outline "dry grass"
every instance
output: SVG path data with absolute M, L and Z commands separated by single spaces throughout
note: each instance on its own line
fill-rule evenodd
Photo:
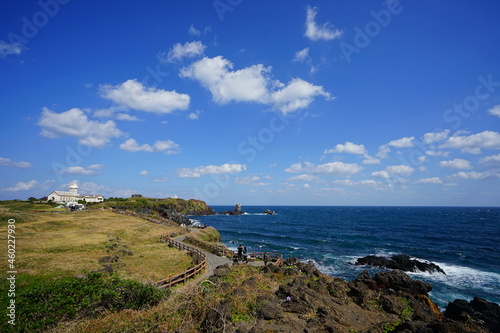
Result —
M 165 244 L 158 241 L 161 234 L 168 233 L 176 229 L 152 223 L 136 217 L 120 215 L 109 211 L 101 211 L 97 210 L 67 213 L 22 213 L 18 217 L 9 214 L 9 218 L 14 217 L 16 221 L 16 267 L 19 274 L 31 274 L 48 277 L 57 276 L 73 276 L 80 273 L 84 270 L 92 270 L 101 268 L 102 264 L 98 263 L 98 259 L 107 256 L 120 255 L 119 263 L 124 263 L 117 269 L 121 277 L 132 278 L 142 282 L 152 282 L 182 272 L 192 264 L 191 258 L 185 253 L 169 247 Z M 6 215 L 0 213 L 0 220 L 2 225 L 8 220 Z M 0 238 L 2 244 L 6 244 L 6 233 L 1 233 Z M 132 251 L 133 255 L 124 255 L 120 250 Z M 0 260 L 6 263 L 5 250 Z M 114 249 L 109 248 L 115 244 Z

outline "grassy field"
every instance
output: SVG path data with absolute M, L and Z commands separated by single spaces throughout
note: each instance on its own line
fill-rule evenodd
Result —
M 120 215 L 106 210 L 55 213 L 51 212 L 38 213 L 26 211 L 16 212 L 4 209 L 0 214 L 0 226 L 2 231 L 0 235 L 1 247 L 7 249 L 7 220 L 13 217 L 16 221 L 16 268 L 19 275 L 34 275 L 42 279 L 77 275 L 85 271 L 96 270 L 108 265 L 121 277 L 134 279 L 141 282 L 152 282 L 182 272 L 192 265 L 191 257 L 184 253 L 159 242 L 159 235 L 172 232 L 178 229 L 155 224 L 136 217 Z M 7 254 L 4 250 L 0 255 L 2 266 L 7 264 Z

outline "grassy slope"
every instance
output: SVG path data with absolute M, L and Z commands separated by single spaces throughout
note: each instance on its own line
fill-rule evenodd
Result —
M 191 258 L 183 252 L 168 247 L 159 241 L 159 236 L 177 229 L 148 222 L 136 217 L 119 215 L 111 212 L 98 210 L 67 213 L 32 213 L 28 212 L 14 213 L 0 212 L 0 225 L 4 231 L 0 235 L 1 247 L 6 249 L 6 226 L 8 218 L 16 218 L 16 267 L 21 279 L 23 274 L 36 275 L 43 278 L 74 276 L 85 270 L 101 269 L 102 264 L 98 263 L 98 259 L 107 256 L 120 255 L 119 263 L 126 264 L 116 268 L 122 278 L 132 278 L 141 282 L 152 282 L 180 272 L 188 268 L 192 263 Z M 0 254 L 2 267 L 7 264 L 6 250 Z M 131 251 L 133 255 L 123 255 L 119 250 Z M 117 244 L 114 249 L 109 249 L 113 244 Z

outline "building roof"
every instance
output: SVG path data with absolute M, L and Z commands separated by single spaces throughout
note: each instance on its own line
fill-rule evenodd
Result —
M 54 193 L 60 196 L 71 196 L 76 197 L 80 195 L 71 192 L 65 191 L 54 191 L 49 194 L 49 195 L 53 193 Z

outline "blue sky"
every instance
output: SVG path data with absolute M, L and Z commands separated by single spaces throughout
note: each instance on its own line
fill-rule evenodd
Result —
M 205 200 L 210 204 L 277 205 L 422 205 L 499 206 L 500 198 L 500 41 L 499 3 L 495 1 L 254 1 L 243 0 L 187 1 L 93 1 L 44 0 L 0 3 L 0 106 L 2 122 L 0 160 L 0 199 L 41 197 L 55 190 L 64 190 L 74 181 L 80 186 L 80 193 L 127 197 L 136 192 L 151 197 L 177 196 Z

